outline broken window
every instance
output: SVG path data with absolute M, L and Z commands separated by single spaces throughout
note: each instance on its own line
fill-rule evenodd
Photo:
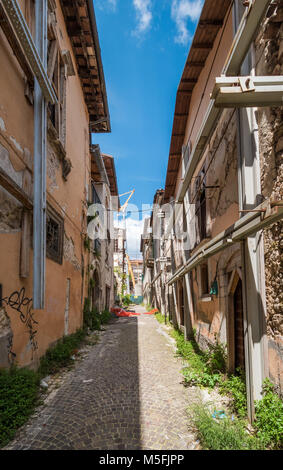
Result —
M 48 206 L 46 218 L 46 253 L 47 257 L 60 264 L 62 264 L 63 252 L 64 221 L 61 216 L 52 208 Z
M 66 131 L 65 127 L 66 111 L 66 82 L 67 72 L 64 59 L 59 47 L 56 30 L 56 16 L 54 11 L 49 8 L 48 23 L 48 41 L 47 64 L 47 71 L 57 97 L 58 101 L 56 104 L 48 104 L 48 116 L 53 128 L 56 132 L 56 137 L 65 148 L 65 143 Z
M 58 100 L 57 104 L 48 104 L 48 115 L 51 122 L 53 126 L 57 133 L 58 138 L 63 146 L 65 146 L 65 113 L 66 91 L 66 82 L 65 65 L 62 58 L 60 53 L 55 46 L 51 46 L 50 55 L 53 54 L 53 59 L 54 63 L 50 65 L 50 77 Z
M 200 281 L 201 293 L 201 297 L 209 295 L 209 280 L 208 269 L 208 265 L 207 263 L 200 265 Z

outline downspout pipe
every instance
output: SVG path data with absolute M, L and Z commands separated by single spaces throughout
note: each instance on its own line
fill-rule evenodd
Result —
M 43 309 L 45 302 L 45 274 L 46 252 L 46 152 L 47 130 L 47 104 L 38 80 L 35 77 L 34 98 L 34 197 L 33 222 L 33 309 Z M 46 71 L 47 65 L 47 17 L 48 11 L 47 0 L 36 1 L 35 8 L 35 45 L 44 67 Z

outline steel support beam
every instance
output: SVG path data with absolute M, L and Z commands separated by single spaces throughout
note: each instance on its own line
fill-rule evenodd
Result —
M 283 76 L 277 76 L 266 77 L 258 76 L 248 76 L 246 77 L 222 77 L 216 78 L 215 86 L 212 94 L 212 98 L 215 99 L 215 107 L 228 108 L 252 107 L 283 106 Z
M 258 212 L 250 212 L 231 226 L 208 242 L 202 247 L 188 260 L 186 264 L 179 269 L 169 280 L 167 284 L 171 285 L 181 278 L 187 273 L 203 262 L 204 260 L 213 256 L 222 251 L 233 244 L 241 241 L 263 229 L 275 223 L 283 218 L 283 207 L 281 204 L 275 205 L 269 203 L 271 202 L 267 201 L 257 207 Z M 261 212 L 263 210 L 266 212 Z

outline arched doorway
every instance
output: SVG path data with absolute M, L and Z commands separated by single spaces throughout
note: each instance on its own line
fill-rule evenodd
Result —
M 230 280 L 228 289 L 229 297 L 228 327 L 228 363 L 229 371 L 234 373 L 237 368 L 245 369 L 244 323 L 243 293 L 243 289 L 241 275 L 241 270 L 238 268 L 229 273 Z
M 178 306 L 179 314 L 180 326 L 184 326 L 184 294 L 183 281 L 179 281 L 178 284 Z

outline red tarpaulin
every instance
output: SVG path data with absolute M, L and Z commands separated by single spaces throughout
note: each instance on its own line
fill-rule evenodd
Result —
M 141 315 L 140 313 L 132 312 L 126 312 L 124 309 L 117 307 L 113 308 L 111 310 L 112 314 L 113 313 L 118 317 L 132 317 Z M 152 315 L 158 312 L 158 309 L 154 309 L 148 312 L 144 312 L 145 314 Z
M 131 312 L 127 312 L 124 310 L 120 308 L 112 308 L 111 311 L 113 313 L 118 317 L 132 317 L 140 315 L 140 313 Z

